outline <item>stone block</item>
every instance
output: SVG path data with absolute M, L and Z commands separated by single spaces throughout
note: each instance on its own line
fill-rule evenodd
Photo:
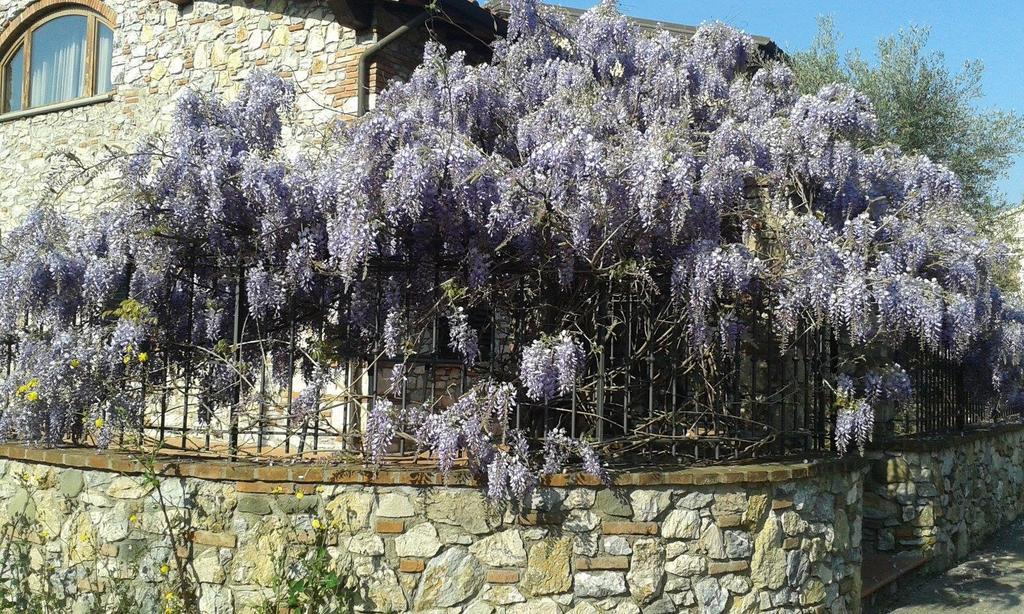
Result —
M 585 571 L 576 573 L 574 577 L 574 592 L 577 597 L 605 598 L 627 593 L 625 574 L 613 571 Z
M 484 538 L 473 544 L 469 549 L 472 554 L 484 564 L 495 567 L 507 567 L 524 565 L 527 561 L 527 554 L 519 529 L 509 529 Z
M 195 530 L 192 535 L 192 541 L 197 544 L 212 546 L 220 548 L 235 548 L 237 543 L 237 536 L 233 533 L 209 531 L 205 530 Z
M 414 607 L 416 611 L 453 607 L 469 599 L 480 589 L 484 581 L 484 573 L 479 563 L 469 552 L 467 548 L 455 545 L 430 561 L 421 576 L 414 600 Z
M 377 514 L 379 517 L 398 518 L 412 517 L 415 513 L 415 507 L 410 497 L 404 494 L 398 493 L 386 493 L 379 496 L 377 508 Z
M 237 510 L 241 513 L 246 513 L 258 515 L 267 515 L 271 513 L 271 507 L 269 501 L 266 496 L 250 495 L 239 497 L 237 501 Z
M 438 533 L 435 527 L 429 523 L 421 523 L 411 528 L 403 534 L 395 539 L 396 553 L 401 557 L 430 557 L 436 554 L 441 548 L 441 543 L 438 538 Z
M 597 512 L 605 516 L 610 516 L 626 518 L 631 518 L 633 515 L 633 509 L 630 502 L 630 498 L 629 494 L 621 491 L 610 489 L 603 489 L 596 494 L 595 502 L 593 508 Z
M 527 596 L 547 595 L 563 593 L 569 591 L 572 585 L 570 562 L 572 551 L 572 543 L 570 537 L 562 537 L 551 539 L 546 539 L 535 544 L 529 550 L 527 566 L 523 579 L 522 588 Z
M 700 515 L 698 511 L 691 509 L 680 509 L 669 512 L 662 523 L 661 529 L 661 533 L 665 538 L 684 539 L 694 539 L 698 537 L 701 526 Z

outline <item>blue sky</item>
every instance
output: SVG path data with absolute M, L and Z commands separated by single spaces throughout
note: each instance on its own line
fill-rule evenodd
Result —
M 712 20 L 720 20 L 750 33 L 770 37 L 785 50 L 805 49 L 817 32 L 817 15 L 832 14 L 842 35 L 841 50 L 860 48 L 866 57 L 872 57 L 876 40 L 909 25 L 927 26 L 931 28 L 930 48 L 942 51 L 951 67 L 958 68 L 967 60 L 978 59 L 985 64 L 982 108 L 996 108 L 1024 113 L 1024 71 L 1020 59 L 1024 45 L 1024 0 L 941 1 L 929 0 L 850 0 L 844 1 L 756 0 L 620 0 L 621 11 L 634 16 L 693 25 Z M 1024 157 L 1022 155 L 999 186 L 1011 203 L 1020 202 L 1024 196 Z M 554 0 L 556 4 L 589 9 L 597 0 Z

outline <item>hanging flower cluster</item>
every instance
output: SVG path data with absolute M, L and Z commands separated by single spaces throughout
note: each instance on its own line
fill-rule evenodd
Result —
M 582 368 L 585 355 L 583 348 L 567 331 L 562 331 L 557 337 L 537 340 L 523 350 L 520 372 L 520 379 L 525 387 L 527 396 L 534 400 L 546 402 L 559 395 L 571 392 Z
M 379 97 L 377 110 L 329 135 L 329 146 L 291 159 L 280 148 L 294 89 L 276 76 L 255 73 L 232 103 L 192 93 L 181 98 L 169 135 L 149 140 L 122 166 L 124 202 L 88 221 L 73 221 L 44 205 L 7 237 L 0 267 L 0 318 L 15 368 L 3 384 L 7 405 L 0 418 L 2 435 L 56 442 L 94 428 L 80 417 L 106 415 L 107 440 L 114 420 L 137 424 L 144 404 L 135 388 L 121 386 L 146 368 L 141 355 L 174 361 L 189 347 L 205 349 L 192 369 L 201 386 L 224 391 L 268 360 L 278 386 L 298 371 L 319 390 L 333 360 L 394 358 L 393 383 L 405 382 L 405 358 L 423 350 L 427 320 L 447 320 L 450 346 L 470 367 L 482 362 L 481 331 L 470 315 L 484 309 L 501 328 L 501 314 L 535 306 L 529 337 L 511 348 L 513 360 L 493 361 L 496 381 L 478 385 L 445 409 L 417 405 L 403 411 L 386 397 L 375 400 L 363 433 L 368 460 L 380 463 L 399 434 L 436 455 L 447 472 L 464 452 L 495 498 L 523 498 L 542 475 L 580 458 L 588 472 L 604 473 L 595 451 L 557 429 L 546 433 L 539 460 L 524 435 L 509 427 L 508 415 L 518 393 L 541 402 L 572 391 L 594 346 L 561 331 L 594 331 L 586 322 L 610 285 L 643 286 L 647 298 L 672 304 L 668 319 L 685 323 L 667 343 L 687 348 L 709 365 L 730 355 L 749 328 L 767 322 L 782 345 L 806 330 L 825 331 L 863 357 L 858 383 L 838 382 L 838 447 L 870 438 L 874 401 L 909 395 L 906 374 L 866 348 L 907 344 L 998 362 L 997 381 L 1009 396 L 1024 345 L 1024 320 L 1005 305 L 992 281 L 1006 250 L 984 238 L 961 208 L 961 185 L 949 170 L 922 157 L 860 146 L 877 124 L 868 99 L 843 84 L 801 97 L 785 64 L 750 65 L 756 53 L 751 38 L 722 24 L 702 25 L 690 40 L 634 28 L 608 0 L 571 23 L 546 12 L 533 0 L 514 1 L 508 39 L 497 43 L 492 63 L 472 66 L 432 42 L 409 82 L 394 84 Z M 262 341 L 232 349 L 232 312 L 242 295 L 248 331 Z M 556 296 L 561 316 L 544 318 L 552 306 L 538 298 Z

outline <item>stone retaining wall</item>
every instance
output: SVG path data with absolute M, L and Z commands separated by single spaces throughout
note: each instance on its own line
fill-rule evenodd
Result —
M 326 544 L 331 566 L 357 586 L 361 611 L 404 612 L 631 612 L 859 612 L 862 469 L 856 462 L 704 469 L 665 473 L 635 473 L 621 476 L 615 489 L 595 487 L 584 476 L 557 476 L 537 492 L 531 510 L 519 515 L 490 506 L 476 487 L 434 485 L 429 473 L 385 472 L 372 477 L 363 472 L 294 466 L 268 468 L 168 459 L 150 463 L 111 453 L 34 450 L 9 446 L 0 448 L 0 520 L 5 538 L 28 553 L 35 591 L 47 581 L 72 613 L 126 599 L 139 611 L 157 611 L 175 590 L 176 553 L 197 580 L 202 612 L 255 612 L 280 597 L 283 578 L 301 577 L 316 543 Z M 166 528 L 168 519 L 184 541 L 173 545 Z
M 864 507 L 865 544 L 884 552 L 915 551 L 930 557 L 929 570 L 946 569 L 962 559 L 996 530 L 1017 518 L 1024 510 L 1024 425 L 1015 425 L 933 440 L 888 444 L 885 451 L 870 451 L 871 470 L 865 482 Z

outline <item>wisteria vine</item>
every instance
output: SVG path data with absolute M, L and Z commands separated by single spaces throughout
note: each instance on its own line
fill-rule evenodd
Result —
M 1024 320 L 992 283 L 1006 251 L 981 235 L 963 210 L 960 184 L 949 170 L 920 156 L 860 145 L 877 123 L 866 98 L 843 84 L 801 97 L 785 64 L 759 61 L 751 37 L 721 24 L 705 24 L 688 40 L 634 28 L 608 0 L 572 22 L 545 11 L 533 0 L 520 0 L 511 12 L 509 37 L 496 43 L 493 62 L 474 66 L 432 42 L 412 77 L 385 90 L 372 114 L 335 130 L 323 148 L 289 159 L 280 145 L 295 91 L 284 79 L 256 72 L 233 102 L 187 93 L 179 103 L 169 135 L 146 141 L 121 165 L 123 202 L 74 223 L 54 205 L 42 205 L 6 238 L 0 270 L 0 316 L 13 369 L 3 383 L 2 436 L 56 442 L 89 434 L 107 443 L 113 424 L 136 425 L 145 406 L 136 382 L 152 357 L 171 360 L 196 346 L 207 350 L 193 372 L 212 390 L 229 390 L 269 360 L 278 387 L 294 360 L 315 392 L 297 405 L 311 408 L 341 360 L 391 361 L 391 388 L 369 401 L 362 441 L 369 463 L 382 463 L 400 437 L 431 453 L 446 474 L 464 457 L 495 499 L 524 500 L 540 478 L 578 458 L 586 471 L 606 476 L 596 450 L 559 427 L 545 432 L 539 452 L 509 420 L 518 399 L 543 402 L 572 393 L 600 344 L 592 319 L 596 297 L 611 287 L 642 288 L 646 301 L 670 303 L 675 337 L 705 368 L 730 357 L 749 330 L 767 323 L 781 347 L 809 330 L 824 331 L 849 349 L 844 373 L 836 380 L 835 439 L 840 450 L 870 439 L 875 404 L 905 400 L 911 393 L 906 373 L 877 350 L 910 344 L 992 364 L 995 383 L 1008 399 L 1015 395 L 1024 344 Z M 447 320 L 450 346 L 471 369 L 485 363 L 474 313 L 510 313 L 535 304 L 529 337 L 475 373 L 470 390 L 446 406 L 398 404 L 396 393 L 425 344 L 427 322 Z M 244 292 L 249 344 L 233 347 L 232 306 Z M 299 339 L 299 355 L 287 351 L 289 337 Z M 548 309 L 555 294 L 562 309 Z

